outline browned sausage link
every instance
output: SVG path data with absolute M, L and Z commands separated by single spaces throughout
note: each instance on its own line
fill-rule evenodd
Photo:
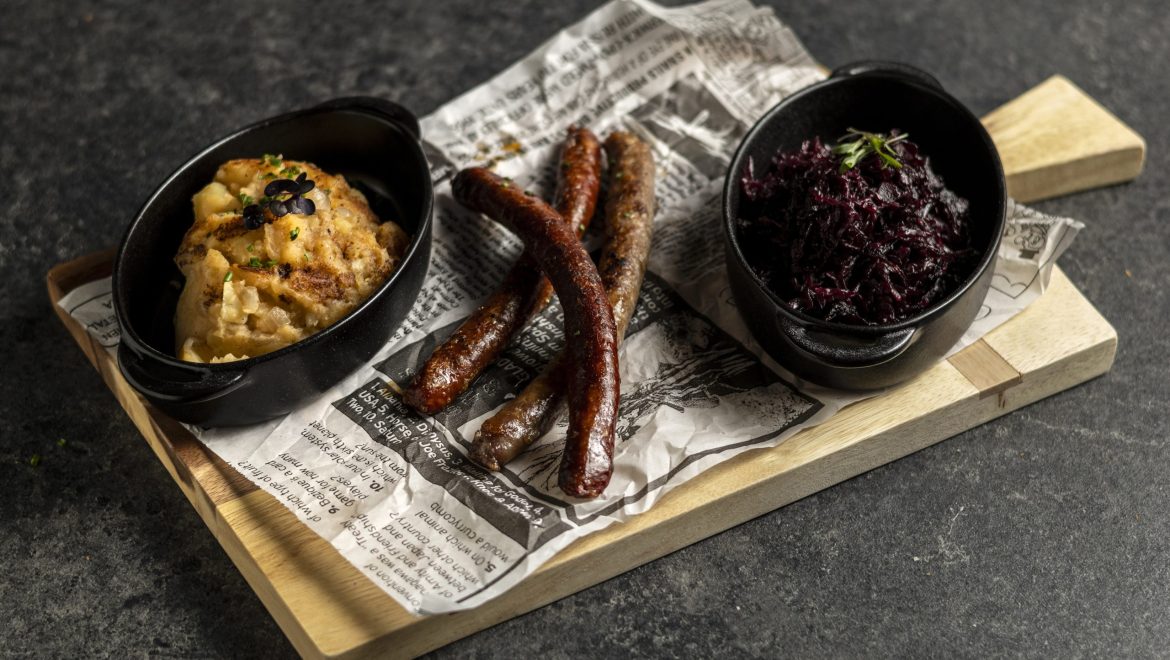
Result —
M 654 162 L 649 146 L 627 133 L 615 133 L 606 140 L 606 149 L 610 164 L 610 187 L 606 209 L 606 237 L 599 269 L 614 313 L 619 337 L 623 336 L 636 303 L 649 252 L 654 211 Z M 563 359 L 559 357 L 514 399 L 510 401 L 495 415 L 484 422 L 473 443 L 472 457 L 492 470 L 510 461 L 525 448 L 548 431 L 556 417 L 563 388 Z
M 596 268 L 572 227 L 567 225 L 555 210 L 539 199 L 527 195 L 486 169 L 470 168 L 460 172 L 452 182 L 453 195 L 461 204 L 507 225 L 523 240 L 529 252 L 552 283 L 562 304 L 570 354 L 566 380 L 570 418 L 566 447 L 582 448 L 578 453 L 584 460 L 575 460 L 574 478 L 568 482 L 562 479 L 561 488 L 568 494 L 581 497 L 594 497 L 603 490 L 612 472 L 612 451 L 619 393 L 616 329 L 606 292 Z
M 561 353 L 515 397 L 506 403 L 496 414 L 484 421 L 474 438 L 471 453 L 471 459 L 491 470 L 498 470 L 548 431 L 557 418 L 563 396 L 565 363 Z
M 606 139 L 604 146 L 610 166 L 610 182 L 606 206 L 606 239 L 599 265 L 599 271 L 605 284 L 616 322 L 619 340 L 623 338 L 637 302 L 650 251 L 653 220 L 655 212 L 655 168 L 652 151 L 648 145 L 630 133 L 616 131 Z
M 554 289 L 526 251 L 513 266 L 498 289 L 462 323 L 459 327 L 424 363 L 403 393 L 404 403 L 425 414 L 433 414 L 442 410 L 467 389 L 483 370 L 495 361 L 510 341 L 549 300 Z M 566 222 L 581 235 L 594 215 L 601 175 L 601 148 L 597 137 L 586 128 L 570 127 L 561 155 L 556 196 L 556 208 Z
M 579 236 L 583 235 L 594 214 L 600 188 L 602 164 L 600 143 L 595 134 L 587 128 L 574 126 L 568 128 L 568 134 L 562 150 L 558 173 L 558 181 L 554 206 Z

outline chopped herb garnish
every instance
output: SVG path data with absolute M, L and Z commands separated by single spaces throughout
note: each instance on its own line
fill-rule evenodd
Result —
M 249 243 L 246 247 L 246 251 L 250 253 L 254 251 L 254 243 Z
M 313 256 L 311 252 L 307 251 L 305 251 L 303 256 L 304 260 L 308 261 L 312 261 L 313 260 Z
M 282 155 L 263 154 L 262 159 L 265 164 L 272 167 L 276 167 L 281 165 L 283 159 Z
M 279 175 L 286 178 L 292 178 L 296 176 L 301 173 L 300 167 L 292 166 L 288 166 L 279 171 Z
M 256 257 L 252 257 L 249 261 L 249 266 L 254 268 L 258 268 L 262 265 L 260 259 Z
M 294 241 L 298 238 L 300 230 L 299 226 L 294 228 L 294 229 L 290 231 L 290 241 Z
M 56 443 L 58 447 L 64 447 L 67 443 L 66 439 L 64 438 L 59 438 Z
M 34 454 L 30 457 L 29 462 L 30 466 L 35 467 L 39 466 L 41 462 L 41 456 L 38 454 Z
M 242 205 L 245 206 L 251 205 L 254 199 L 245 193 L 241 192 L 237 195 Z
M 275 260 L 266 260 L 264 263 L 264 267 L 269 267 L 267 268 L 273 267 L 277 265 L 277 261 Z
M 265 172 L 259 177 L 263 180 L 268 180 L 277 178 L 277 174 L 270 172 Z
M 225 275 L 223 280 L 225 283 L 231 281 L 233 277 L 233 273 L 229 270 Z

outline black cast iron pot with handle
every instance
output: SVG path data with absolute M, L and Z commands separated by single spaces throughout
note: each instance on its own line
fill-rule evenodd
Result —
M 340 98 L 317 106 L 263 120 L 214 142 L 175 171 L 150 197 L 128 228 L 116 257 L 113 276 L 113 301 L 122 332 L 117 363 L 127 382 L 153 405 L 179 421 L 208 426 L 228 426 L 255 423 L 282 415 L 324 392 L 373 357 L 403 321 L 418 296 L 430 260 L 433 192 L 428 164 L 421 147 L 417 117 L 398 104 L 374 97 Z M 331 174 L 340 174 L 366 195 L 379 218 L 396 222 L 412 238 L 398 269 L 362 303 L 330 327 L 281 350 L 238 361 L 210 364 L 187 363 L 175 357 L 174 314 L 183 277 L 172 259 L 192 221 L 192 196 L 212 180 L 219 165 L 233 158 L 257 158 L 266 153 L 279 153 L 290 159 L 310 161 Z
M 795 93 L 767 112 L 749 131 L 732 160 L 723 191 L 723 222 L 727 266 L 736 307 L 756 339 L 779 364 L 806 381 L 841 389 L 871 391 L 904 382 L 930 367 L 951 349 L 979 314 L 991 283 L 1007 213 L 1006 181 L 996 148 L 980 121 L 930 75 L 914 67 L 893 62 L 860 62 L 836 69 L 827 79 Z M 792 150 L 816 136 L 831 142 L 851 128 L 882 132 L 898 128 L 919 145 L 949 189 L 968 200 L 973 243 L 981 256 L 976 266 L 956 289 L 922 312 L 895 324 L 867 326 L 824 321 L 792 309 L 756 274 L 740 246 L 742 179 L 750 162 L 765 167 L 779 150 Z

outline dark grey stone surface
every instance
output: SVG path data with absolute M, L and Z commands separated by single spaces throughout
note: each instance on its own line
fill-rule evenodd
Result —
M 1167 444 L 1170 209 L 1164 187 L 1170 131 L 1165 104 L 1170 97 L 1170 12 L 1161 0 L 818 2 L 774 3 L 815 55 L 830 66 L 870 56 L 903 60 L 928 68 L 977 112 L 985 112 L 1057 72 L 1064 73 L 1148 138 L 1148 171 L 1134 183 L 1040 204 L 1042 210 L 1083 218 L 1089 227 L 1061 263 L 1071 278 L 1118 328 L 1121 347 L 1112 373 L 446 648 L 439 655 L 480 656 L 885 655 L 1159 656 L 1170 648 L 1170 457 Z M 0 24 L 0 201 L 1 344 L 6 354 L 0 390 L 0 493 L 0 655 L 289 656 L 293 650 L 58 323 L 47 302 L 42 279 L 49 266 L 115 243 L 130 215 L 167 172 L 209 139 L 253 119 L 343 94 L 373 94 L 401 100 L 422 114 L 493 74 L 590 10 L 594 2 L 398 2 L 385 6 L 271 3 L 50 3 L 6 2 Z

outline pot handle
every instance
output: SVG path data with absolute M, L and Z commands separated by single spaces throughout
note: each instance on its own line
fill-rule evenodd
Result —
M 399 125 L 417 140 L 421 139 L 420 127 L 417 117 L 402 105 L 381 98 L 369 96 L 353 96 L 333 99 L 320 104 L 315 108 L 324 109 L 348 109 L 365 111 L 380 115 Z
M 855 76 L 869 74 L 877 74 L 895 77 L 929 86 L 942 91 L 942 86 L 934 76 L 914 66 L 898 62 L 877 60 L 864 60 L 847 64 L 834 69 L 830 74 L 831 78 Z
M 912 327 L 893 331 L 876 336 L 868 343 L 856 344 L 834 341 L 830 338 L 816 337 L 805 328 L 785 318 L 780 318 L 780 327 L 787 338 L 797 349 L 827 366 L 839 368 L 858 368 L 875 366 L 897 358 L 911 345 L 916 329 Z
M 119 347 L 117 355 L 120 371 L 129 384 L 137 391 L 155 398 L 179 402 L 191 401 L 226 395 L 244 383 L 245 370 L 223 371 L 214 371 L 203 365 L 182 366 L 158 363 L 153 363 L 148 367 L 138 353 L 123 342 Z

